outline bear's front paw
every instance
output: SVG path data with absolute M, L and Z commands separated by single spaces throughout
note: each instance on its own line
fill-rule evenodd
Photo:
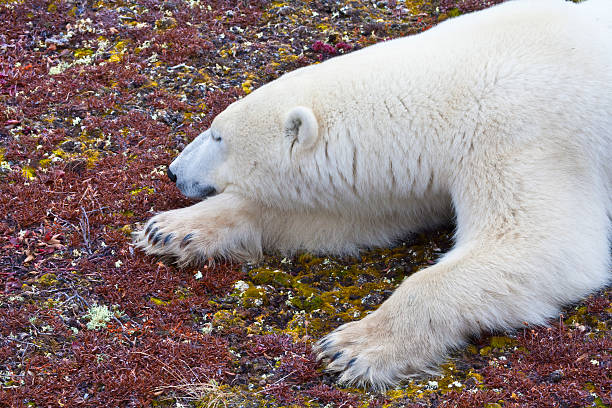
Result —
M 174 210 L 159 214 L 150 219 L 142 230 L 135 234 L 134 239 L 135 244 L 149 254 L 160 256 L 169 256 L 175 258 L 182 263 L 201 260 L 206 254 L 205 248 L 199 247 L 191 246 L 202 232 L 185 220 L 185 214 L 181 214 L 182 210 Z
M 389 315 L 380 309 L 362 320 L 345 324 L 320 340 L 315 347 L 319 359 L 327 360 L 327 370 L 340 373 L 339 382 L 346 384 L 355 384 L 359 386 L 370 386 L 379 390 L 395 385 L 406 378 L 436 372 L 432 369 L 444 355 L 445 349 L 437 337 L 427 335 L 427 329 L 423 324 L 410 327 L 414 322 L 402 319 L 403 313 Z
M 167 256 L 175 258 L 179 264 L 198 262 L 211 258 L 241 260 L 255 260 L 262 256 L 261 231 L 252 215 L 243 203 L 232 196 L 221 194 L 189 207 L 160 213 L 152 218 L 141 231 L 137 232 L 134 237 L 135 244 L 149 254 L 161 256 Z

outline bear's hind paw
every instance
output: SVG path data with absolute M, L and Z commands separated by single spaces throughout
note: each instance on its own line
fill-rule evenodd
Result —
M 402 357 L 397 356 L 386 361 L 385 356 L 389 355 L 383 350 L 386 344 L 380 344 L 371 349 L 364 344 L 360 344 L 359 338 L 347 337 L 344 341 L 340 334 L 346 329 L 356 325 L 357 321 L 342 326 L 319 341 L 315 346 L 318 360 L 324 360 L 327 364 L 326 371 L 339 373 L 338 382 L 347 385 L 355 385 L 361 387 L 369 387 L 381 391 L 396 385 L 407 377 L 402 370 L 402 361 L 397 359 Z

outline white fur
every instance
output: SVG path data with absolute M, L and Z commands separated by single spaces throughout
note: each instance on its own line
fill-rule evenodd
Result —
M 419 35 L 387 42 L 291 72 L 230 106 L 171 165 L 181 187 L 181 179 L 213 186 L 221 194 L 188 208 L 160 214 L 152 219 L 149 234 L 139 233 L 137 240 L 149 253 L 177 256 L 182 261 L 212 257 L 255 259 L 264 251 L 355 253 L 362 247 L 388 245 L 407 233 L 456 218 L 456 245 L 438 264 L 410 276 L 378 310 L 362 320 L 345 325 L 322 340 L 318 347 L 322 358 L 335 358 L 328 367 L 341 373 L 340 380 L 384 387 L 408 376 L 433 370 L 448 351 L 479 331 L 545 323 L 563 305 L 578 300 L 609 282 L 612 198 L 612 1 L 592 0 L 578 5 L 561 0 L 515 1 L 452 20 Z M 210 131 L 223 137 L 224 160 L 211 159 L 209 145 L 200 141 Z M 287 134 L 287 116 L 303 135 L 304 146 L 293 145 L 297 138 Z M 181 248 L 180 241 L 189 233 L 193 239 Z
M 180 167 L 181 178 L 177 180 L 177 185 L 183 194 L 192 198 L 197 198 L 208 188 L 214 186 L 214 172 L 226 159 L 228 151 L 226 141 L 211 129 L 201 134 L 182 151 L 180 164 L 176 161 L 169 166 L 170 171 L 175 172 L 177 171 L 176 167 Z

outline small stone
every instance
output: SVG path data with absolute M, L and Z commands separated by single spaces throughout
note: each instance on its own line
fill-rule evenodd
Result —
M 63 151 L 71 153 L 71 152 L 80 151 L 80 146 L 74 141 L 66 141 L 60 145 L 60 147 Z
M 378 293 L 372 293 L 367 295 L 363 298 L 361 302 L 364 306 L 368 307 L 372 307 L 378 305 L 383 302 L 383 297 Z
M 45 39 L 45 44 L 53 44 L 56 46 L 64 46 L 68 45 L 69 41 L 69 38 L 65 36 L 59 35 L 58 35 Z
M 172 17 L 164 17 L 154 23 L 157 29 L 163 29 L 161 30 L 167 29 L 176 25 L 177 24 L 176 20 Z
M 283 16 L 296 13 L 295 12 L 295 10 L 293 7 L 287 6 L 282 6 L 277 9 L 276 12 L 279 15 L 283 15 Z
M 550 381 L 554 383 L 557 383 L 561 381 L 564 376 L 562 370 L 554 370 L 550 375 Z

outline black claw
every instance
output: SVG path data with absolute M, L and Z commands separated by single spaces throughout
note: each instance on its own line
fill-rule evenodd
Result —
M 332 357 L 331 356 L 330 363 L 331 363 L 341 356 L 344 353 L 341 351 L 336 352 Z
M 180 246 L 181 249 L 188 245 L 193 237 L 193 233 L 188 233 L 182 240 Z
M 156 245 L 161 239 L 161 238 L 163 235 L 163 233 L 159 233 L 155 235 L 152 242 L 152 245 Z
M 355 357 L 351 359 L 348 363 L 346 367 L 346 369 L 348 369 L 356 362 L 357 358 L 358 357 Z
M 318 346 L 321 351 L 324 352 L 325 350 L 331 342 L 330 338 L 325 340 L 323 340 Z
M 148 235 L 151 230 L 151 229 L 155 223 L 156 222 L 151 222 L 148 226 L 145 231 L 145 235 Z
M 168 244 L 174 235 L 172 232 L 165 237 L 163 241 L 162 246 L 164 246 L 168 245 Z
M 159 229 L 159 228 L 155 227 L 157 228 L 153 228 L 150 233 L 149 233 L 147 238 L 149 241 L 153 238 L 154 238 L 156 234 Z

